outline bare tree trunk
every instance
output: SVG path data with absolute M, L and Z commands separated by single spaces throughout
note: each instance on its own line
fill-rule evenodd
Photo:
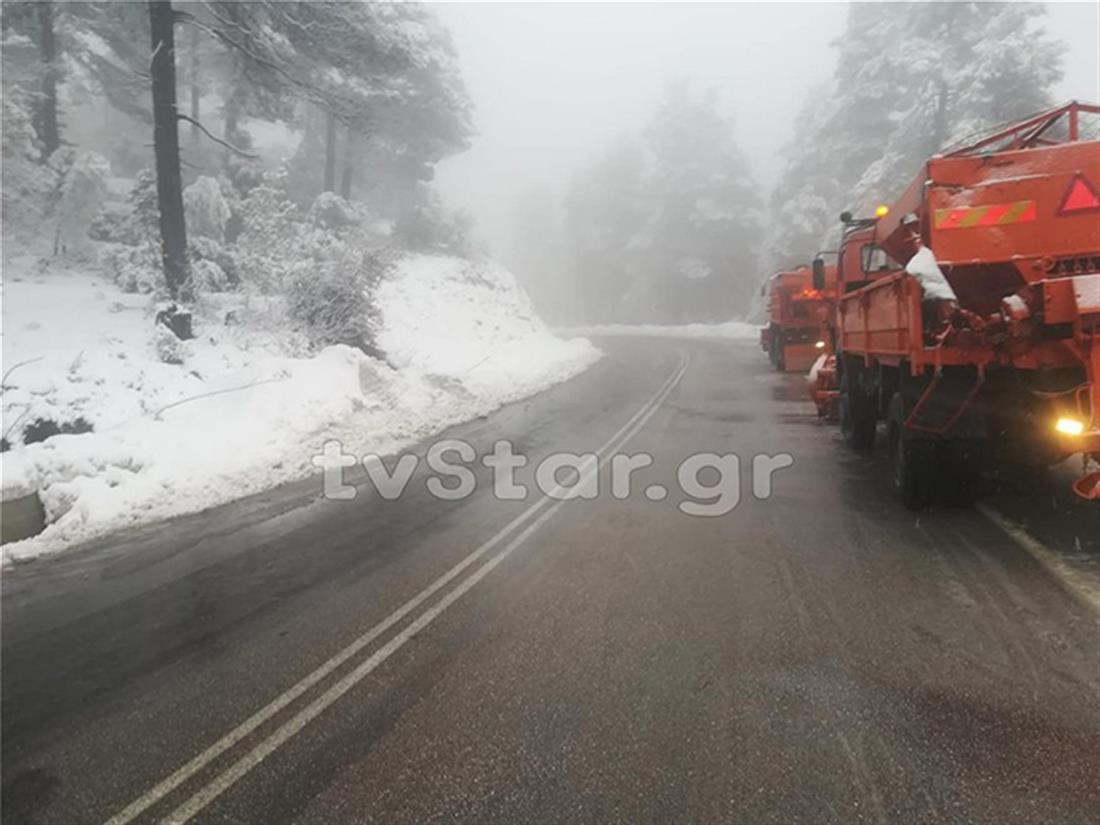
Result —
M 351 189 L 353 180 L 355 159 L 355 136 L 349 127 L 345 132 L 344 153 L 341 180 L 341 196 L 346 200 L 350 200 L 351 196 Z
M 236 145 L 238 141 L 239 119 L 240 111 L 237 93 L 235 90 L 230 92 L 223 106 L 224 123 L 223 128 L 223 140 L 229 144 Z M 232 153 L 226 148 L 223 152 L 223 166 L 227 165 Z
M 150 19 L 152 55 L 150 67 L 152 86 L 154 130 L 154 146 L 162 255 L 167 287 L 172 300 L 188 302 L 193 298 L 187 255 L 187 245 L 180 164 L 174 33 L 174 12 L 170 0 L 148 0 Z
M 335 192 L 336 162 L 336 117 L 329 111 L 326 115 L 326 138 L 324 180 L 324 191 Z
M 199 29 L 195 26 L 191 26 L 190 52 L 190 115 L 192 119 L 191 130 L 191 138 L 193 143 L 197 143 L 200 137 L 200 133 L 197 123 L 200 119 L 200 105 L 201 95 L 199 81 Z
M 37 5 L 39 28 L 39 44 L 40 54 L 43 65 L 41 96 L 36 114 L 36 132 L 42 143 L 44 163 L 60 146 L 60 137 L 58 117 L 57 84 L 58 75 L 56 35 L 54 25 L 54 6 L 52 2 L 42 2 Z
M 242 58 L 235 52 L 231 54 L 230 74 L 228 92 L 224 96 L 224 101 L 222 112 L 224 121 L 223 126 L 223 139 L 230 144 L 237 145 L 242 95 L 240 89 L 243 82 L 239 62 Z M 226 149 L 223 155 L 223 162 L 227 162 L 232 154 Z

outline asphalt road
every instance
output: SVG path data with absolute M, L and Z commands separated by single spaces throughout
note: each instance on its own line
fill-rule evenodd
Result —
M 280 823 L 383 822 L 1082 822 L 1100 821 L 1100 615 L 1094 607 L 1100 573 L 1100 508 L 1075 504 L 1064 494 L 1066 470 L 992 486 L 984 510 L 938 510 L 914 516 L 895 503 L 883 457 L 848 454 L 831 428 L 817 422 L 797 377 L 775 375 L 755 347 L 741 343 L 621 339 L 604 342 L 609 357 L 587 373 L 553 390 L 447 433 L 486 455 L 500 438 L 531 459 L 520 480 L 552 452 L 599 452 L 599 497 L 557 502 L 532 489 L 526 501 L 500 501 L 482 467 L 477 492 L 462 501 L 441 501 L 427 493 L 423 463 L 400 499 L 383 501 L 359 471 L 355 501 L 324 501 L 315 479 L 3 573 L 2 705 L 3 823 L 153 822 Z M 721 518 L 685 515 L 678 505 L 704 500 L 679 484 L 677 467 L 700 451 L 739 456 L 739 502 Z M 607 480 L 615 453 L 652 455 L 626 499 L 615 496 Z M 773 473 L 771 492 L 752 486 L 753 456 L 785 454 L 795 463 Z M 706 484 L 735 479 L 710 468 L 698 476 Z M 1025 535 L 1002 521 L 1003 512 L 1028 528 Z M 654 483 L 667 489 L 662 501 L 645 494 Z

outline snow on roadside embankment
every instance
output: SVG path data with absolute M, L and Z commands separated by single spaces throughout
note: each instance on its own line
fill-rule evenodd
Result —
M 248 322 L 261 315 L 255 299 L 225 295 L 216 306 L 200 307 L 195 340 L 182 343 L 167 364 L 155 344 L 152 303 L 149 297 L 123 293 L 102 277 L 43 266 L 30 258 L 10 260 L 4 268 L 4 370 L 23 360 L 38 359 L 11 372 L 4 384 L 4 429 L 16 443 L 3 456 L 4 499 L 38 491 L 47 513 L 48 527 L 39 536 L 4 546 L 4 561 L 37 555 L 128 526 L 195 511 L 315 473 L 311 460 L 327 439 L 338 438 L 351 454 L 390 453 L 446 427 L 483 414 L 581 372 L 600 356 L 588 341 L 557 339 L 537 317 L 510 273 L 496 266 L 443 257 L 413 256 L 399 261 L 377 291 L 382 326 L 377 337 L 389 364 L 345 346 L 329 347 L 312 356 L 290 357 L 285 333 Z M 94 432 L 55 435 L 44 441 L 23 445 L 17 435 L 38 418 L 70 426 L 80 418 L 94 426 Z M 245 322 L 218 323 L 229 314 Z
M 741 321 L 730 321 L 716 324 L 696 323 L 684 325 L 644 325 L 612 324 L 556 329 L 557 333 L 565 337 L 581 336 L 590 337 L 633 336 L 688 338 L 717 338 L 731 340 L 759 340 L 759 326 Z

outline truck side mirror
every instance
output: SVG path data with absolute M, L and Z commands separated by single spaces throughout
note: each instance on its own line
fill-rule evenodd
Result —
M 812 284 L 814 289 L 818 291 L 823 291 L 825 287 L 826 273 L 825 261 L 821 258 L 815 258 L 812 262 Z
M 840 216 L 840 220 L 842 224 L 847 225 L 851 223 L 853 218 L 852 214 L 847 211 L 843 211 Z

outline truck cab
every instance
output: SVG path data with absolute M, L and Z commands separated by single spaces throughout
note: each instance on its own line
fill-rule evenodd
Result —
M 802 266 L 793 270 L 778 272 L 770 278 L 766 286 L 769 320 L 767 326 L 761 330 L 761 344 L 776 369 L 781 371 L 804 372 L 811 366 L 826 346 L 825 328 L 832 308 L 832 293 L 835 289 L 836 271 L 832 268 L 825 282 L 819 287 L 815 285 L 811 267 Z

